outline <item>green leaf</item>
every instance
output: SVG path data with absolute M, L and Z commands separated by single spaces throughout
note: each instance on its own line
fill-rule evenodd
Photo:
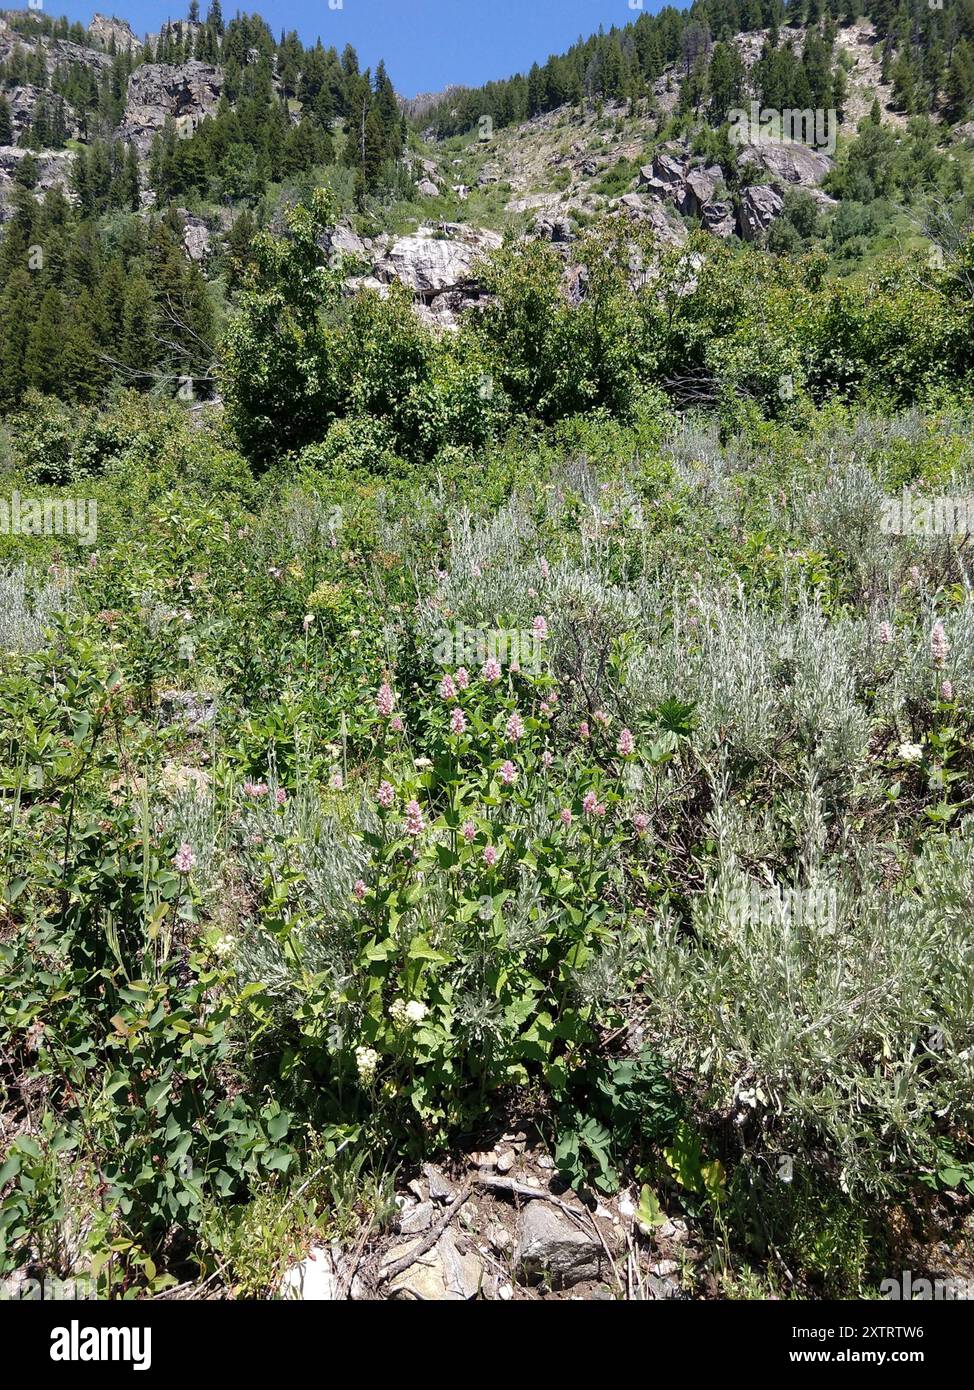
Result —
M 644 1235 L 650 1235 L 654 1228 L 665 1224 L 667 1218 L 654 1191 L 648 1184 L 643 1184 L 640 1193 L 640 1200 L 636 1215 L 638 1225 Z
M 450 958 L 432 947 L 424 936 L 420 935 L 412 938 L 407 954 L 409 959 L 425 961 L 448 965 Z

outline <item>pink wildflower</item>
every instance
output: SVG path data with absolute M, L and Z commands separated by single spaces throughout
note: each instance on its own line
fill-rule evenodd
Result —
M 495 658 L 488 658 L 482 669 L 482 678 L 489 684 L 495 683 L 500 679 L 502 674 L 500 665 Z
M 567 808 L 561 810 L 559 818 L 563 824 L 567 827 L 573 823 L 573 816 L 571 810 Z
M 638 834 L 640 835 L 644 834 L 649 824 L 649 817 L 647 813 L 643 812 L 638 812 L 633 818 L 633 824 Z
M 438 692 L 441 699 L 445 701 L 450 701 L 455 699 L 457 694 L 457 688 L 451 675 L 447 674 L 443 676 L 438 688 Z
M 450 726 L 452 735 L 460 736 L 465 732 L 467 725 L 466 718 L 463 711 L 459 707 L 455 707 L 452 712 Z
M 539 569 L 543 578 L 547 580 L 550 576 L 550 567 L 547 561 L 543 556 L 539 561 Z
M 590 728 L 587 721 L 582 721 L 579 726 L 579 736 L 583 741 L 587 741 L 590 737 Z
M 456 684 L 459 689 L 467 689 L 470 682 L 470 677 L 466 667 L 459 667 L 455 674 L 455 680 Z
M 173 858 L 173 865 L 179 874 L 186 875 L 193 869 L 196 863 L 196 857 L 190 845 L 184 842 L 180 846 Z
M 403 721 L 400 715 L 394 714 L 389 722 L 389 730 L 396 733 L 402 733 L 404 729 Z
M 532 628 L 532 633 L 537 640 L 545 640 L 549 634 L 549 630 L 546 618 L 542 615 L 538 615 L 533 619 Z
M 464 824 L 461 831 L 463 839 L 468 843 L 472 842 L 476 835 L 476 828 L 473 822 L 468 820 Z
M 553 755 L 550 750 L 546 749 L 542 754 L 541 760 L 542 764 L 545 768 L 550 768 L 553 762 Z
M 247 779 L 243 785 L 243 791 L 246 796 L 252 799 L 259 799 L 267 795 L 269 791 L 268 785 L 262 781 L 255 783 Z
M 506 760 L 501 766 L 499 774 L 501 782 L 505 786 L 511 786 L 516 781 L 518 773 L 516 767 L 510 760 Z
M 950 650 L 949 644 L 943 623 L 938 619 L 932 630 L 930 640 L 930 653 L 934 666 L 942 666 Z
M 376 709 L 380 716 L 387 718 L 392 715 L 395 701 L 394 693 L 388 683 L 383 683 L 380 687 L 376 697 Z
M 384 809 L 388 810 L 393 804 L 395 795 L 394 790 L 390 783 L 384 780 L 380 784 L 377 796 L 378 803 Z
M 329 783 L 330 789 L 335 791 L 339 791 L 343 790 L 344 785 L 342 773 L 336 772 L 331 775 Z
M 357 900 L 361 901 L 366 894 L 367 888 L 364 880 L 358 879 L 353 886 L 353 893 Z
M 597 797 L 594 791 L 589 790 L 585 795 L 582 802 L 583 812 L 588 815 L 595 813 L 597 803 Z
M 945 702 L 952 702 L 954 694 L 952 684 L 950 680 L 943 680 L 941 687 L 941 699 Z
M 406 833 L 414 837 L 422 834 L 425 827 L 422 810 L 417 801 L 411 800 L 406 807 L 406 816 L 405 825 Z
M 523 737 L 525 731 L 523 721 L 516 710 L 510 717 L 506 726 L 506 736 L 509 742 L 515 742 Z
M 880 644 L 887 645 L 891 643 L 893 639 L 893 632 L 891 623 L 888 621 L 884 621 L 879 624 L 877 631 L 877 639 Z
M 483 852 L 483 858 L 488 867 L 493 867 L 497 864 L 498 852 L 492 845 L 487 845 Z
M 617 743 L 617 751 L 620 756 L 626 757 L 632 755 L 635 750 L 635 740 L 631 731 L 627 728 L 623 728 L 619 736 Z
M 288 801 L 286 789 L 278 787 L 275 792 L 275 801 L 278 806 L 282 806 Z

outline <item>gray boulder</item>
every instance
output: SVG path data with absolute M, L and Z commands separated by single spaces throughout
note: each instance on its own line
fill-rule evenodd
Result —
M 704 206 L 712 202 L 723 183 L 723 175 L 719 166 L 715 165 L 706 168 L 691 170 L 686 176 L 682 210 L 691 215 L 699 214 Z
M 540 238 L 558 244 L 566 244 L 572 241 L 571 223 L 568 217 L 542 214 L 536 218 L 534 225 L 534 232 Z
M 87 69 L 96 75 L 111 67 L 113 60 L 107 53 L 63 39 L 50 39 L 40 46 L 40 51 L 44 59 L 48 74 L 52 76 L 56 69 L 69 64 Z
M 37 180 L 34 191 L 36 196 L 41 196 L 51 188 L 59 187 L 70 202 L 74 198 L 70 181 L 71 168 L 74 156 L 70 150 L 41 152 L 35 156 L 37 168 Z M 21 161 L 30 153 L 22 148 L 10 146 L 0 146 L 0 224 L 13 216 L 15 187 L 14 176 Z
M 328 258 L 337 262 L 342 257 L 348 257 L 361 262 L 369 262 L 371 258 L 367 244 L 351 227 L 343 223 L 339 223 L 323 232 L 318 244 Z
M 159 720 L 162 726 L 179 725 L 189 733 L 200 733 L 214 722 L 216 714 L 216 701 L 214 695 L 204 692 L 176 689 L 167 689 L 159 692 L 158 700 Z
M 648 221 L 659 240 L 667 245 L 676 246 L 682 245 L 686 241 L 687 235 L 685 227 L 676 219 L 671 220 L 659 199 L 655 197 L 645 197 L 638 193 L 628 193 L 618 199 L 618 210 L 634 221 Z
M 125 111 L 119 133 L 122 139 L 135 144 L 141 156 L 147 155 L 153 137 L 169 118 L 175 120 L 180 134 L 191 133 L 203 118 L 215 109 L 223 88 L 223 76 L 220 68 L 194 60 L 181 65 L 140 64 L 129 78 Z
M 652 164 L 641 168 L 639 176 L 639 187 L 657 196 L 675 201 L 682 196 L 688 168 L 688 160 L 663 150 L 655 155 Z
M 183 247 L 189 259 L 198 264 L 204 262 L 211 253 L 211 236 L 206 224 L 202 219 L 183 208 L 175 209 L 183 222 Z
M 740 205 L 741 236 L 750 242 L 758 239 L 782 213 L 784 205 L 782 196 L 770 185 L 758 185 L 746 188 L 742 191 Z
M 734 234 L 736 227 L 736 222 L 733 205 L 728 201 L 713 201 L 705 204 L 700 210 L 701 222 L 702 227 L 712 234 L 725 239 Z
M 33 119 L 38 100 L 42 98 L 49 98 L 50 94 L 31 84 L 25 84 L 6 91 L 7 99 L 14 131 L 16 137 L 29 128 Z M 71 108 L 65 104 L 64 111 L 65 121 L 71 135 L 77 134 L 77 127 L 72 117 Z
M 116 51 L 120 53 L 140 48 L 139 41 L 127 21 L 110 18 L 96 12 L 93 16 L 88 26 L 89 35 L 105 47 L 106 52 L 114 39 Z
M 763 141 L 755 145 L 743 145 L 736 156 L 739 168 L 749 164 L 766 171 L 778 183 L 813 187 L 822 183 L 833 167 L 834 161 L 825 153 L 798 143 Z
M 378 279 L 386 281 L 398 280 L 426 302 L 447 290 L 458 289 L 475 284 L 477 263 L 502 244 L 502 237 L 494 232 L 456 223 L 424 224 L 416 233 L 399 238 L 375 267 L 374 273 Z
M 567 1288 L 585 1280 L 598 1279 L 609 1273 L 609 1265 L 601 1242 L 594 1232 L 589 1234 L 577 1225 L 566 1215 L 543 1201 L 533 1201 L 526 1208 L 522 1216 L 515 1254 L 515 1267 L 520 1281 L 529 1283 L 548 1278 L 553 1288 Z

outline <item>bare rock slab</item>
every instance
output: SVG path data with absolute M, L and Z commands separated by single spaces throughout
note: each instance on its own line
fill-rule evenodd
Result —
M 562 1212 L 541 1201 L 532 1201 L 522 1215 L 514 1264 L 521 1282 L 531 1283 L 547 1277 L 553 1288 L 567 1288 L 585 1280 L 598 1279 L 610 1273 L 604 1249 L 596 1234 L 584 1231 Z
M 342 1299 L 340 1283 L 330 1251 L 323 1247 L 315 1247 L 307 1258 L 287 1270 L 280 1284 L 280 1294 L 284 1299 L 303 1301 L 337 1301 Z
M 388 1297 L 394 1300 L 421 1301 L 469 1301 L 477 1296 L 484 1279 L 484 1267 L 477 1255 L 471 1252 L 461 1253 L 451 1232 L 446 1230 L 435 1246 L 389 1282 Z M 410 1242 L 391 1250 L 387 1260 L 392 1263 L 404 1257 L 416 1243 Z

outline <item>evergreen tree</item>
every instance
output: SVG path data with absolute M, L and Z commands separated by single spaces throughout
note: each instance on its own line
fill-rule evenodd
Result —
M 27 384 L 46 394 L 56 395 L 62 392 L 64 383 L 63 358 L 65 305 L 61 293 L 52 286 L 44 295 L 28 336 L 24 362 L 24 368 Z
M 21 266 L 8 275 L 0 300 L 0 407 L 10 410 L 19 402 L 28 383 L 25 363 L 33 316 L 33 289 L 30 272 Z
M 945 85 L 946 109 L 951 120 L 957 122 L 968 118 L 974 97 L 974 53 L 967 39 L 961 39 L 955 46 Z
M 61 384 L 59 389 L 69 398 L 84 402 L 92 401 L 98 398 L 107 380 L 107 369 L 100 353 L 94 330 L 92 300 L 87 290 L 83 290 L 74 303 L 63 327 L 63 343 L 61 361 Z
M 739 106 L 742 99 L 745 71 L 742 59 L 736 48 L 721 42 L 714 47 L 708 75 L 709 95 L 708 109 L 711 119 L 718 124 L 727 120 L 729 111 Z
M 151 286 L 143 273 L 138 270 L 129 276 L 126 286 L 123 307 L 121 337 L 118 346 L 118 361 L 134 375 L 144 374 L 154 359 L 157 325 L 155 300 Z

